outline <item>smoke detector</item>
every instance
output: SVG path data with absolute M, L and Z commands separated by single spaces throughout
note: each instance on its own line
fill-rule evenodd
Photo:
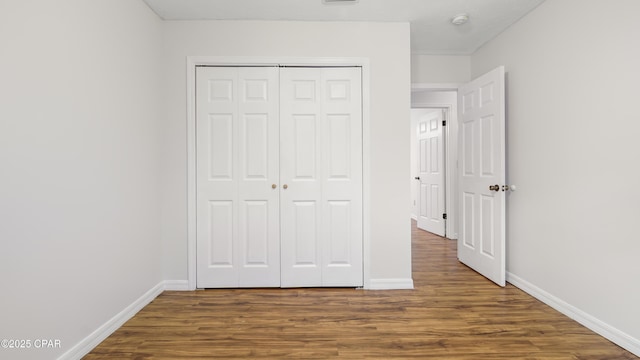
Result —
M 461 25 L 466 23 L 467 21 L 468 23 L 469 18 L 468 14 L 464 13 L 454 16 L 451 20 L 451 23 L 454 25 Z

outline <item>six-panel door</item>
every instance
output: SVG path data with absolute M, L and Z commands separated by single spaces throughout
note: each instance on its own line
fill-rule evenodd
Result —
M 443 109 L 415 109 L 411 111 L 416 118 L 416 133 L 418 145 L 418 169 L 420 185 L 418 195 L 418 212 L 417 227 L 441 236 L 445 236 L 445 221 L 443 217 L 445 210 L 445 176 L 443 123 Z
M 281 70 L 281 157 L 280 180 L 284 187 L 281 191 L 281 241 L 282 287 L 315 286 L 363 286 L 362 253 L 362 130 L 361 79 L 360 68 L 286 68 Z
M 201 288 L 218 287 L 259 287 L 280 286 L 279 208 L 278 191 L 271 186 L 278 183 L 279 169 L 278 69 L 274 67 L 248 68 L 226 67 L 198 67 L 197 72 L 197 123 L 197 286 Z
M 460 87 L 458 94 L 458 102 L 460 118 L 460 170 L 460 200 L 461 217 L 458 244 L 458 257 L 462 262 L 501 286 L 505 285 L 505 140 L 505 117 L 504 68 L 500 67 Z

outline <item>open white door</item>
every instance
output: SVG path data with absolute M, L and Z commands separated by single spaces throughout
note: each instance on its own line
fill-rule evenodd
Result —
M 418 194 L 418 203 L 417 226 L 421 229 L 445 237 L 445 191 L 444 186 L 445 182 L 443 122 L 443 109 L 412 109 L 412 116 L 416 117 L 416 132 L 418 148 L 418 179 L 419 183 Z
M 458 257 L 460 261 L 501 286 L 505 286 L 505 192 L 507 188 L 505 184 L 505 110 L 504 67 L 500 67 L 460 87 L 458 91 L 458 100 L 460 125 L 459 142 L 460 229 L 458 243 Z

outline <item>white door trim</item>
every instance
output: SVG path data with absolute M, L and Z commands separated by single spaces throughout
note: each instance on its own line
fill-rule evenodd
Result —
M 411 108 L 438 108 L 447 110 L 448 116 L 447 121 L 447 125 L 444 130 L 445 144 L 446 167 L 445 184 L 446 193 L 445 206 L 447 210 L 446 238 L 454 240 L 458 239 L 458 208 L 456 196 L 458 190 L 457 181 L 457 163 L 458 159 L 457 152 L 458 122 L 457 115 L 457 104 L 432 102 L 425 102 L 411 101 Z M 438 91 L 452 91 L 457 93 L 459 84 L 442 84 L 414 83 L 412 86 L 412 93 Z
M 221 66 L 277 66 L 281 65 L 290 66 L 358 66 L 362 68 L 362 84 L 363 158 L 363 275 L 365 289 L 371 288 L 370 273 L 370 246 L 371 236 L 370 195 L 370 67 L 368 58 L 353 58 L 315 57 L 308 58 L 288 57 L 243 57 L 221 56 L 188 56 L 186 60 L 187 90 L 187 209 L 188 271 L 188 290 L 196 290 L 196 165 L 196 109 L 195 102 L 196 66 L 202 65 Z

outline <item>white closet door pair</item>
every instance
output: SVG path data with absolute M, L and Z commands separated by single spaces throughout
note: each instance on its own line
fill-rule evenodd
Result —
M 360 68 L 203 67 L 197 69 L 196 91 L 197 163 L 197 287 L 202 288 L 229 287 L 277 287 L 362 286 L 362 121 Z

